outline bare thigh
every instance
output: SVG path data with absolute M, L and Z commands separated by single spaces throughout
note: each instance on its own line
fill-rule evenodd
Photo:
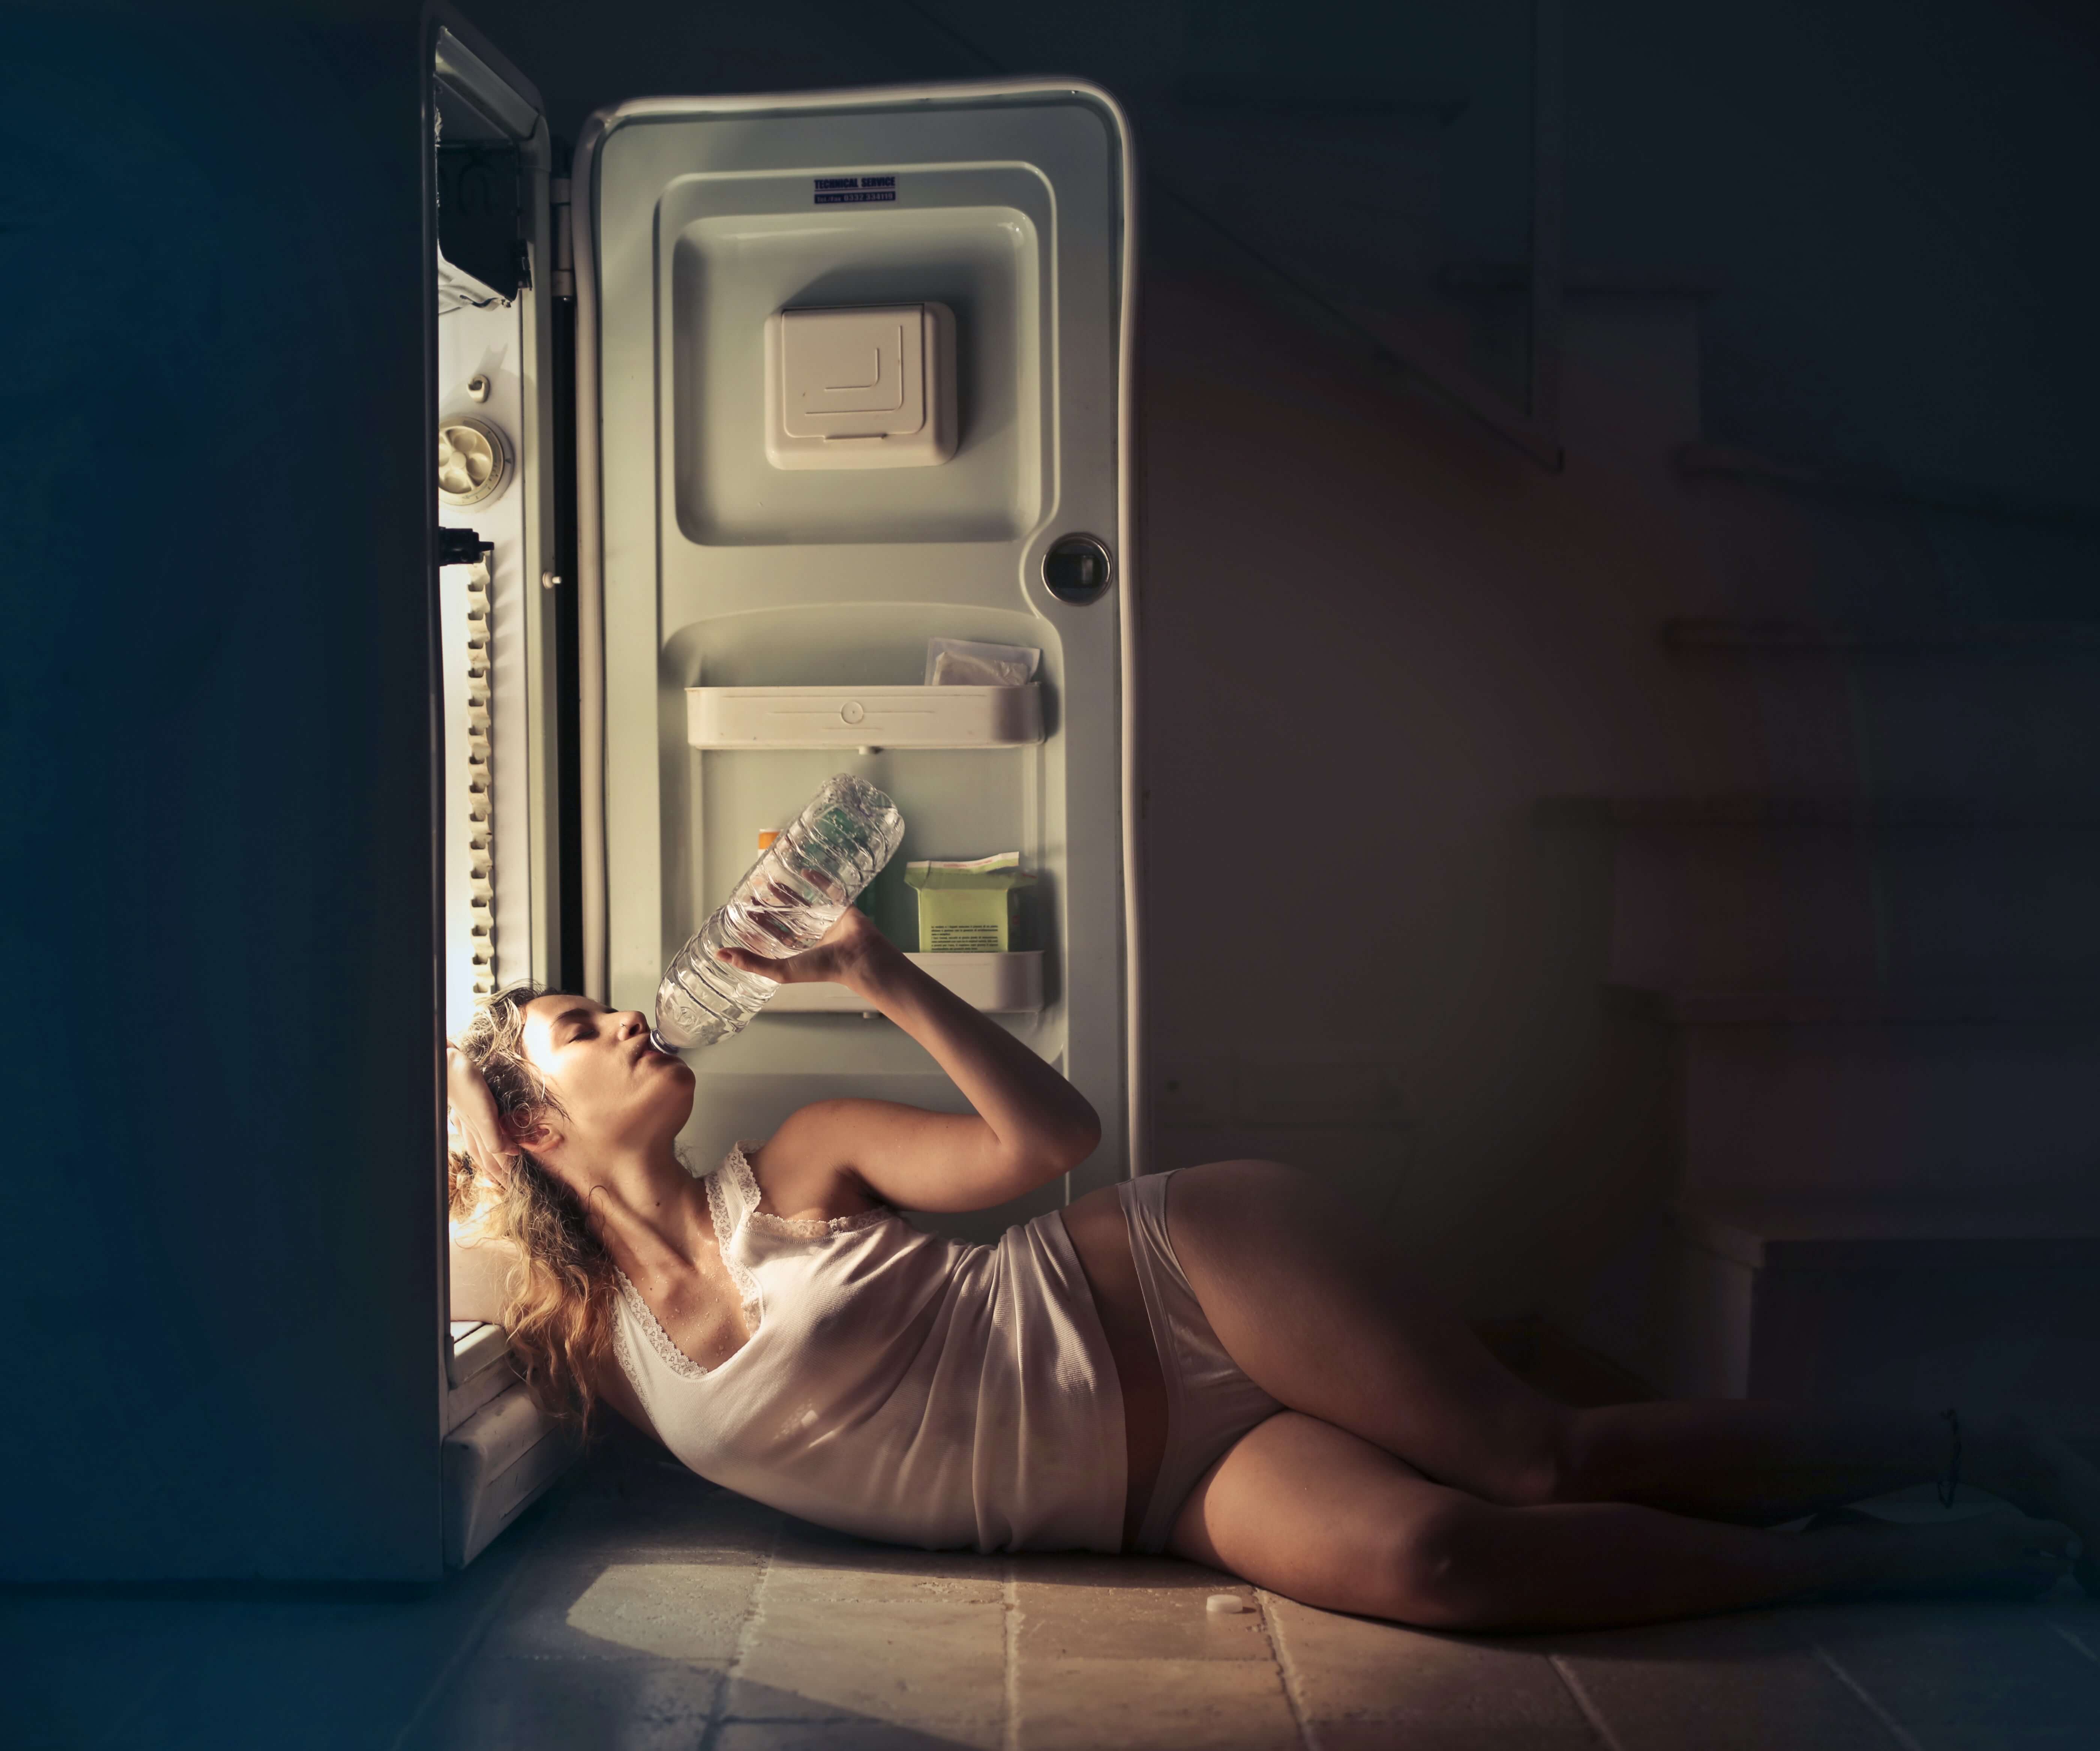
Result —
M 1459 1493 L 1436 1484 L 1379 1446 L 1317 1419 L 1286 1410 L 1268 1418 L 1242 1438 L 1198 1483 L 1179 1512 L 1167 1547 L 1173 1554 L 1216 1568 L 1303 1603 L 1329 1609 L 1387 1616 L 1404 1615 L 1395 1577 L 1414 1533 L 1457 1504 Z
M 1189 1168 L 1173 1177 L 1167 1207 L 1170 1238 L 1204 1312 L 1233 1361 L 1281 1404 L 1371 1442 L 1432 1479 L 1490 1501 L 1517 1505 L 1551 1499 L 1570 1413 L 1505 1370 L 1456 1315 L 1410 1281 L 1390 1250 L 1364 1235 L 1359 1215 L 1305 1173 L 1269 1161 L 1233 1161 Z

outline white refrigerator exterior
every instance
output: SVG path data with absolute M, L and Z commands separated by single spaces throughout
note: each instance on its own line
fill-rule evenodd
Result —
M 903 846 L 862 902 L 899 946 L 920 947 L 905 862 L 1018 850 L 1030 872 L 1041 1006 L 998 1018 L 1075 1083 L 1102 1115 L 1102 1149 L 1038 1208 L 1144 1169 L 1130 509 L 1133 169 L 1127 125 L 1111 97 L 1079 82 L 1038 81 L 718 99 L 647 99 L 599 113 L 585 128 L 571 178 L 576 288 L 584 968 L 589 994 L 649 1013 L 665 961 L 734 887 L 765 828 L 782 827 L 832 771 L 853 770 L 893 796 L 908 827 Z M 919 1046 L 880 1018 L 779 1006 L 731 1040 L 688 1054 L 699 1087 L 686 1145 L 703 1166 L 812 1099 L 850 1093 L 954 1109 L 961 1099 Z M 1039 648 L 1040 712 L 960 733 L 767 730 L 766 699 L 836 699 L 846 726 L 867 691 L 905 722 L 934 636 Z M 768 435 L 797 430 L 766 351 L 783 311 L 862 311 L 871 362 L 835 404 L 897 408 L 884 371 L 953 369 L 953 382 L 912 381 L 891 424 L 835 422 L 862 451 L 836 468 L 821 452 L 778 465 Z M 946 393 L 955 408 L 952 451 L 870 458 L 867 446 L 933 412 Z M 696 729 L 727 694 L 735 690 L 756 730 L 730 737 Z M 1093 563 L 1061 567 L 1052 551 L 1078 536 Z M 850 346 L 855 330 L 828 320 L 804 326 Z

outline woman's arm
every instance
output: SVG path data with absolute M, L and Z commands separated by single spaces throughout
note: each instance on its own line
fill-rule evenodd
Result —
M 924 1047 L 976 1109 L 973 1115 L 940 1114 L 890 1102 L 854 1099 L 821 1101 L 792 1114 L 762 1151 L 767 1189 L 776 1209 L 821 1207 L 841 1174 L 882 1200 L 917 1210 L 954 1211 L 990 1207 L 1033 1189 L 1082 1162 L 1099 1144 L 1100 1119 L 1083 1095 L 1023 1043 L 933 979 L 885 940 L 865 915 L 850 906 L 815 949 L 777 961 L 740 950 L 724 950 L 724 959 L 742 969 L 790 982 L 828 979 L 845 984 Z

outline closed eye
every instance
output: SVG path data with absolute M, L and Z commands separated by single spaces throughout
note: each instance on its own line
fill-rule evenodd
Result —
M 579 1008 L 563 1011 L 555 1017 L 550 1030 L 558 1043 L 569 1043 L 589 1036 L 593 1032 L 593 1012 Z M 568 1030 L 564 1035 L 562 1031 L 565 1027 Z

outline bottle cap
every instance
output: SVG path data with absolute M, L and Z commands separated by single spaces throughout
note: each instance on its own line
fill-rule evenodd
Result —
M 762 851 L 770 848 L 780 836 L 779 830 L 761 830 L 757 836 L 758 849 Z

